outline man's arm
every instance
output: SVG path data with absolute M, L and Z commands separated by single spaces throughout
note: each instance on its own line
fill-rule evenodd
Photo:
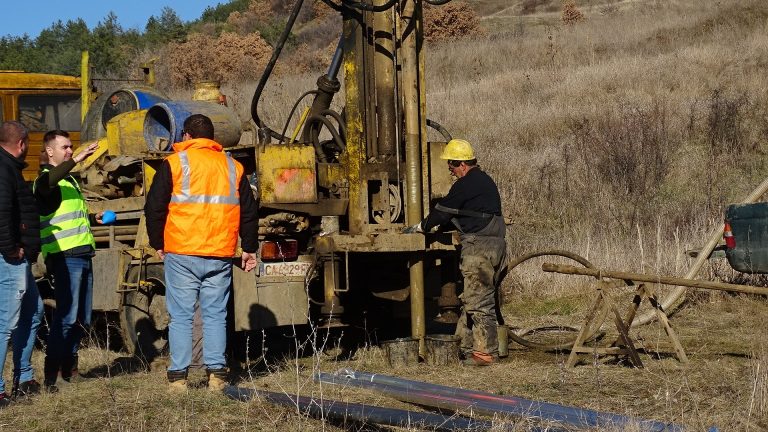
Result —
M 467 196 L 465 191 L 463 189 L 463 184 L 460 180 L 455 181 L 451 187 L 448 194 L 444 198 L 440 200 L 439 204 L 445 207 L 459 209 L 464 205 Z M 424 232 L 430 232 L 434 227 L 443 225 L 449 222 L 454 215 L 435 209 L 433 209 L 425 218 L 421 224 Z
M 239 186 L 240 202 L 240 229 L 241 247 L 243 250 L 242 263 L 244 271 L 249 271 L 256 266 L 256 253 L 258 249 L 258 207 L 246 175 L 243 175 Z
M 147 194 L 146 201 L 144 209 L 145 213 L 147 230 L 150 246 L 159 251 L 164 250 L 164 230 L 168 213 L 168 206 L 170 202 L 173 187 L 170 166 L 167 161 L 164 161 L 156 173 L 151 186 Z
M 18 247 L 11 234 L 16 230 L 11 226 L 13 218 L 12 214 L 14 206 L 16 186 L 13 183 L 13 173 L 8 169 L 3 166 L 3 173 L 0 173 L 0 253 L 7 258 L 16 258 L 18 254 Z

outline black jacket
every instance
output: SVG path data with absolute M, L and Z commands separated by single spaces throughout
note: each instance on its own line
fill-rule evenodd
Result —
M 0 147 L 0 253 L 7 258 L 16 252 L 19 247 L 24 248 L 26 257 L 30 261 L 35 261 L 40 250 L 39 215 L 38 209 L 30 187 L 25 181 L 21 171 L 26 167 L 26 163 L 18 159 Z
M 438 203 L 441 207 L 458 210 L 467 210 L 488 215 L 501 216 L 501 203 L 500 196 L 497 186 L 490 176 L 478 167 L 469 170 L 466 175 L 456 180 L 445 197 Z M 441 226 L 450 230 L 457 228 L 450 223 L 454 217 L 459 224 L 463 233 L 476 233 L 486 227 L 491 220 L 490 218 L 467 215 L 456 215 L 436 208 L 422 221 L 422 227 L 426 233 L 436 226 Z
M 154 176 L 152 184 L 148 192 L 144 209 L 145 211 L 147 231 L 150 245 L 156 250 L 164 249 L 164 230 L 168 213 L 168 206 L 170 202 L 173 188 L 171 169 L 168 162 L 164 161 Z M 258 248 L 258 207 L 246 175 L 244 174 L 239 185 L 240 205 L 240 223 L 239 232 L 242 250 L 249 253 L 256 252 Z

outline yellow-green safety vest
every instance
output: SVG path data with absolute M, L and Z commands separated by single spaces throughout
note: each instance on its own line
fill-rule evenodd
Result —
M 69 250 L 79 246 L 91 245 L 95 250 L 95 242 L 90 227 L 88 216 L 88 211 L 85 201 L 78 185 L 71 176 L 67 176 L 56 184 L 61 192 L 61 203 L 54 213 L 40 216 L 41 249 L 44 259 L 49 254 Z M 41 172 L 48 172 L 47 168 Z M 37 185 L 35 181 L 33 188 Z

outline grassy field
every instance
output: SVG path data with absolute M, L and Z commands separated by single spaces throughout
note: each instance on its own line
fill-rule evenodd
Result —
M 681 276 L 691 263 L 685 252 L 702 246 L 721 220 L 725 204 L 740 200 L 768 175 L 765 155 L 768 150 L 768 4 L 763 0 L 575 1 L 585 18 L 571 25 L 562 24 L 560 1 L 528 0 L 517 2 L 478 0 L 475 5 L 488 36 L 427 47 L 428 116 L 475 145 L 481 164 L 499 183 L 505 211 L 513 220 L 508 236 L 510 257 L 538 250 L 563 249 L 577 253 L 601 268 Z M 286 393 L 421 410 L 374 393 L 313 383 L 311 373 L 345 367 L 682 424 L 694 432 L 716 426 L 727 432 L 768 430 L 768 302 L 763 298 L 697 291 L 689 293 L 686 303 L 671 319 L 691 362 L 678 363 L 663 330 L 654 323 L 634 329 L 646 368 L 637 369 L 615 359 L 583 356 L 577 368 L 565 368 L 567 352 L 537 352 L 515 344 L 502 364 L 478 370 L 421 365 L 390 371 L 379 347 L 365 346 L 351 360 L 335 361 L 330 353 L 260 357 L 245 360 L 238 385 Z M 353 423 L 343 424 L 304 418 L 293 409 L 275 407 L 265 401 L 237 402 L 206 392 L 200 371 L 188 396 L 167 395 L 163 360 L 147 366 L 107 346 L 99 336 L 81 353 L 86 381 L 63 387 L 59 394 L 40 396 L 0 412 L 0 430 L 169 430 L 362 430 L 385 431 L 398 429 Z M 514 269 L 504 282 L 506 318 L 514 328 L 579 324 L 595 293 L 587 277 L 541 275 L 539 260 Z M 268 124 L 282 124 L 293 100 L 305 89 L 313 87 L 315 74 L 284 77 L 268 85 L 259 108 Z M 229 83 L 223 88 L 237 111 L 246 116 L 255 83 Z M 742 280 L 721 261 L 714 261 L 698 273 L 701 279 Z M 529 430 L 535 423 L 497 418 L 497 430 Z M 617 290 L 621 312 L 628 306 L 629 290 Z M 615 336 L 609 321 L 601 343 L 609 344 Z M 305 341 L 287 336 L 277 337 L 289 345 Z M 38 371 L 43 359 L 36 352 Z

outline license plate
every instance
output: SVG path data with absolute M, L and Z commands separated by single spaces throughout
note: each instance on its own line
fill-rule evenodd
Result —
M 263 263 L 260 263 L 260 276 L 296 277 L 305 277 L 311 266 L 311 262 L 304 262 L 298 261 L 296 262 Z

